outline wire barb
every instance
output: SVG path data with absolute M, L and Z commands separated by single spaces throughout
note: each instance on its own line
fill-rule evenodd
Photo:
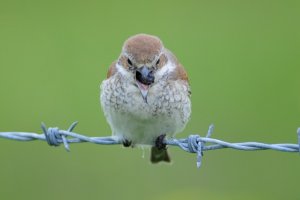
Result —
M 298 144 L 268 144 L 255 142 L 232 143 L 212 138 L 211 137 L 214 129 L 214 125 L 210 125 L 207 133 L 205 138 L 198 135 L 191 135 L 187 138 L 180 139 L 172 138 L 165 141 L 167 145 L 180 147 L 184 151 L 192 153 L 196 153 L 197 157 L 197 167 L 200 168 L 204 151 L 222 149 L 226 148 L 230 148 L 238 150 L 249 151 L 264 150 L 268 149 L 285 152 L 300 152 L 300 128 L 297 128 Z M 108 145 L 121 144 L 121 140 L 118 138 L 113 136 L 105 137 L 90 137 L 86 136 L 73 132 L 74 129 L 78 122 L 74 122 L 67 130 L 61 130 L 57 127 L 49 127 L 48 130 L 43 122 L 41 126 L 43 134 L 32 133 L 24 132 L 0 132 L 0 138 L 11 139 L 9 140 L 25 141 L 42 140 L 47 142 L 51 146 L 58 146 L 61 144 L 63 144 L 66 150 L 70 151 L 69 143 L 77 143 L 88 142 L 96 144 Z M 211 143 L 208 146 L 207 143 Z
M 297 131 L 298 138 L 298 142 L 299 148 L 298 146 L 299 155 L 300 153 L 300 128 L 298 128 Z
M 44 133 L 45 137 L 45 138 L 47 142 L 50 146 L 59 146 L 61 142 L 62 143 L 63 143 L 65 148 L 69 153 L 70 149 L 67 139 L 67 136 L 61 133 L 58 127 L 52 128 L 51 127 L 47 129 L 45 123 L 42 122 L 41 127 Z M 72 131 L 78 123 L 79 122 L 73 122 L 70 127 L 69 127 L 67 131 L 69 132 L 73 132 Z

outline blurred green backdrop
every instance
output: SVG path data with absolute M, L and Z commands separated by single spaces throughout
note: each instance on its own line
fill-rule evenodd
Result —
M 105 78 L 107 69 L 111 62 L 118 57 L 124 40 L 131 35 L 143 32 L 159 36 L 167 47 L 173 51 L 188 71 L 193 91 L 192 99 L 193 109 L 192 118 L 185 131 L 177 137 L 185 137 L 190 134 L 205 134 L 209 124 L 214 123 L 216 127 L 213 137 L 233 142 L 256 141 L 272 143 L 296 143 L 296 129 L 300 124 L 300 25 L 300 6 L 299 1 L 157 1 L 92 1 L 42 1 L 0 0 L 0 131 L 20 131 L 41 132 L 39 125 L 42 120 L 49 126 L 58 126 L 66 129 L 71 122 L 77 120 L 81 123 L 74 131 L 92 136 L 103 136 L 110 135 L 110 130 L 102 113 L 99 102 L 99 84 Z M 173 165 L 150 165 L 148 151 L 143 159 L 141 149 L 125 149 L 120 146 L 104 146 L 88 144 L 71 144 L 71 153 L 66 153 L 62 147 L 53 148 L 42 142 L 32 142 L 24 143 L 0 139 L 0 199 L 173 199 L 299 199 L 300 158 L 298 154 L 276 152 L 270 151 L 244 152 L 227 149 L 223 150 L 206 152 L 201 170 L 196 169 L 195 155 L 186 153 L 177 148 L 170 148 L 173 160 Z

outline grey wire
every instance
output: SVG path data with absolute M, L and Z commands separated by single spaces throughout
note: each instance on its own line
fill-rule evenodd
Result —
M 247 151 L 264 150 L 268 149 L 285 152 L 300 152 L 300 127 L 297 131 L 298 139 L 298 144 L 291 144 L 287 143 L 281 144 L 268 144 L 257 142 L 252 142 L 232 143 L 212 138 L 210 138 L 212 134 L 214 129 L 214 125 L 210 125 L 207 133 L 205 138 L 198 135 L 191 135 L 187 138 L 182 139 L 178 139 L 172 138 L 165 141 L 167 145 L 180 147 L 184 151 L 197 154 L 197 167 L 200 168 L 204 151 L 214 150 L 228 148 Z M 43 133 L 41 134 L 26 132 L 0 132 L 0 138 L 21 141 L 28 141 L 39 140 L 46 141 L 51 146 L 58 146 L 61 144 L 63 144 L 66 150 L 70 151 L 69 143 L 77 143 L 88 142 L 96 144 L 108 145 L 112 145 L 121 144 L 122 142 L 119 138 L 111 136 L 105 137 L 90 137 L 86 136 L 73 132 L 73 130 L 78 123 L 79 122 L 75 122 L 66 130 L 61 130 L 57 127 L 49 127 L 48 130 L 43 122 L 41 126 Z M 210 145 L 206 145 L 206 143 L 210 143 Z

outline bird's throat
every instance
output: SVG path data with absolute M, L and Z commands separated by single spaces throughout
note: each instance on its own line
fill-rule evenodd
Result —
M 137 83 L 137 85 L 145 102 L 146 104 L 147 102 L 148 91 L 150 87 L 150 85 L 147 85 L 142 83 L 138 81 L 136 81 Z

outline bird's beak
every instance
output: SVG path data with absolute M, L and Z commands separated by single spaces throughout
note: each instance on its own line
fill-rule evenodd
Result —
M 154 82 L 154 78 L 153 71 L 151 70 L 149 70 L 149 68 L 145 66 L 142 67 L 136 70 L 136 81 L 138 88 L 139 88 L 143 98 L 146 103 L 147 103 L 148 89 L 149 91 L 150 85 Z

